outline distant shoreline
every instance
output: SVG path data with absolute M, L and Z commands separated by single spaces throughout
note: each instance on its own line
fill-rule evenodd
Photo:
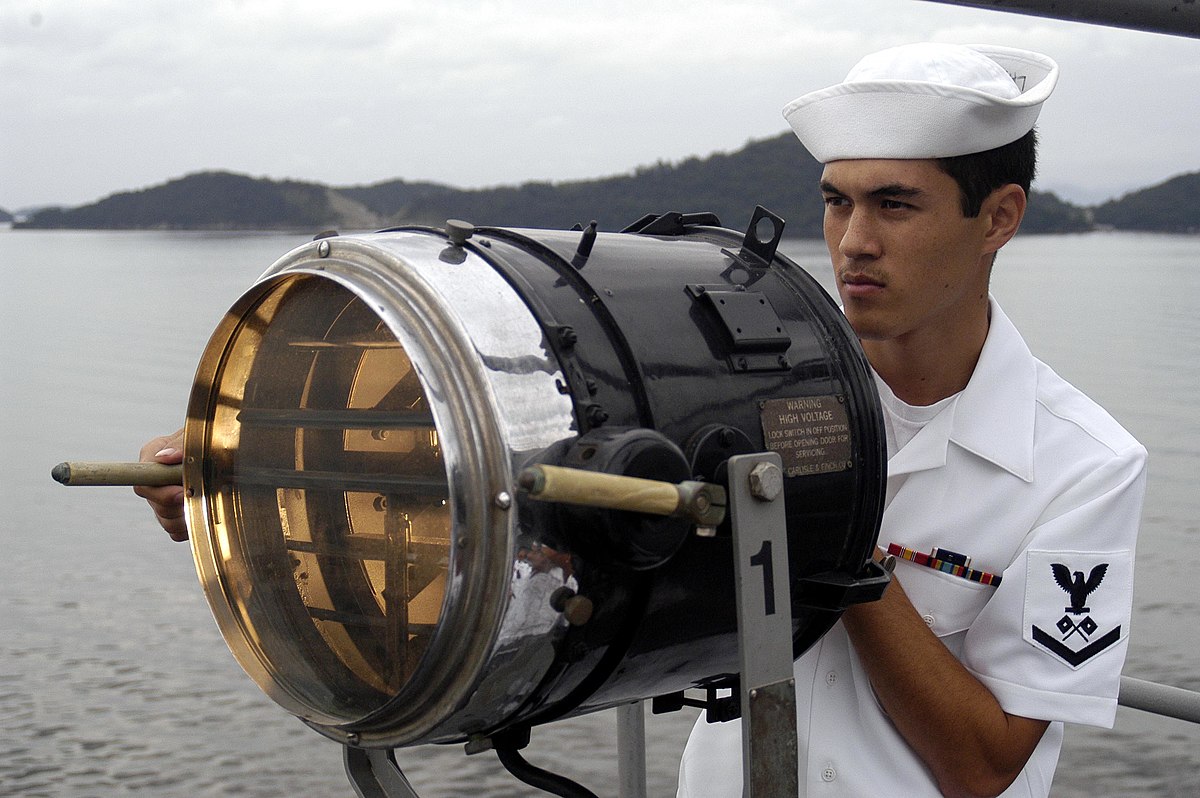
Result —
M 619 231 L 647 214 L 714 212 L 726 227 L 743 230 L 757 204 L 768 208 L 786 220 L 789 233 L 801 238 L 820 238 L 823 207 L 815 187 L 822 169 L 791 133 L 750 143 L 738 151 L 637 168 L 633 173 L 586 181 L 525 183 L 520 185 L 468 190 L 435 183 L 392 180 L 366 185 L 339 187 L 296 181 L 280 181 L 221 171 L 199 172 L 140 190 L 117 193 L 93 203 L 72 208 L 42 208 L 13 223 L 15 229 L 172 230 L 227 231 L 317 231 L 329 229 L 376 229 L 407 224 L 442 225 L 447 218 L 463 218 L 480 225 L 564 229 L 597 220 L 600 231 Z M 1130 231 L 1200 233 L 1200 172 L 1184 174 L 1096 206 L 1074 205 L 1049 192 L 1032 191 L 1023 231 L 1031 233 L 1072 233 L 1107 228 Z

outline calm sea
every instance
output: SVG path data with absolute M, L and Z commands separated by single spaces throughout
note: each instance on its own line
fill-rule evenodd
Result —
M 305 239 L 276 235 L 0 231 L 0 763 L 0 796 L 352 796 L 341 768 L 340 749 L 276 708 L 238 668 L 217 631 L 197 583 L 187 546 L 171 544 L 155 526 L 143 504 L 126 489 L 66 489 L 50 481 L 49 468 L 64 459 L 135 459 L 142 440 L 179 427 L 197 359 L 222 312 L 279 256 Z M 1024 238 L 1007 247 L 996 267 L 993 290 L 1039 355 L 1108 408 L 1151 450 L 1150 479 L 1138 556 L 1137 596 L 1128 674 L 1200 690 L 1200 583 L 1194 575 L 1200 541 L 1200 399 L 1200 237 L 1091 234 Z M 1192 796 L 1200 794 L 1200 727 L 1121 709 L 1115 730 L 1070 729 L 1055 788 L 1056 796 Z M 615 795 L 615 717 L 602 713 L 534 731 L 531 762 L 572 776 L 602 795 Z M 488 754 L 466 757 L 453 746 L 400 750 L 399 759 L 424 797 L 484 795 L 502 798 L 543 795 L 517 784 Z M 673 795 L 676 767 L 691 715 L 648 718 L 650 795 Z M 819 242 L 792 242 L 784 248 L 828 286 L 829 268 Z

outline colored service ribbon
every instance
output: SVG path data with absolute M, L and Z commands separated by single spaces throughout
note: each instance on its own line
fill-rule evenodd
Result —
M 998 586 L 1003 578 L 999 575 L 973 569 L 961 564 L 958 564 L 891 543 L 888 547 L 888 554 L 899 557 L 919 565 L 931 568 L 965 579 L 987 585 Z

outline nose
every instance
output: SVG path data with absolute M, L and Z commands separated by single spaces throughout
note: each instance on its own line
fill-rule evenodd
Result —
M 849 259 L 879 257 L 881 249 L 878 232 L 869 214 L 856 206 L 845 215 L 838 231 L 837 248 L 839 253 Z

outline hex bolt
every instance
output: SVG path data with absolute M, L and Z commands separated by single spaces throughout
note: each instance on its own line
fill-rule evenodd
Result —
M 773 501 L 781 494 L 783 487 L 783 477 L 781 469 L 773 463 L 762 462 L 755 465 L 751 470 L 748 478 L 751 495 L 763 501 Z
M 601 405 L 594 403 L 589 403 L 586 407 L 585 412 L 587 420 L 590 426 L 599 426 L 608 420 L 609 416 L 607 412 Z
M 512 504 L 512 497 L 510 493 L 506 491 L 502 491 L 497 493 L 494 499 L 495 504 L 499 509 L 506 510 L 510 508 Z
M 559 345 L 566 349 L 574 347 L 578 340 L 578 336 L 575 330 L 569 326 L 559 327 L 558 334 Z

